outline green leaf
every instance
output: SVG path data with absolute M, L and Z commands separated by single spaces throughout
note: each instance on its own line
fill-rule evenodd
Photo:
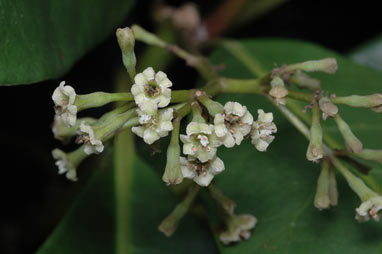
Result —
M 86 253 L 96 254 L 115 253 L 119 254 L 136 253 L 142 254 L 159 253 L 217 253 L 213 238 L 209 233 L 208 227 L 189 214 L 179 225 L 179 230 L 170 238 L 166 237 L 157 229 L 160 223 L 172 210 L 176 205 L 178 201 L 161 180 L 159 175 L 131 151 L 132 137 L 122 132 L 116 141 L 114 156 L 114 166 L 106 170 L 98 171 L 71 209 L 37 253 L 42 254 Z
M 320 212 L 312 206 L 320 165 L 306 161 L 305 155 L 308 143 L 283 117 L 270 103 L 260 96 L 227 94 L 218 97 L 220 101 L 225 102 L 229 100 L 238 101 L 246 105 L 256 118 L 256 110 L 261 107 L 266 111 L 273 111 L 278 130 L 275 141 L 271 145 L 266 153 L 257 152 L 249 141 L 232 149 L 219 149 L 219 156 L 224 160 L 226 169 L 223 173 L 216 177 L 217 184 L 226 194 L 238 203 L 237 213 L 253 213 L 259 221 L 249 240 L 233 246 L 220 246 L 221 253 L 382 253 L 382 226 L 372 221 L 361 224 L 354 219 L 355 209 L 361 203 L 339 174 L 337 177 L 340 195 L 338 207 Z M 334 75 L 318 74 L 314 76 L 322 80 L 322 87 L 339 95 L 368 94 L 380 91 L 382 80 L 382 73 L 371 70 L 363 66 L 356 64 L 342 56 L 316 45 L 301 41 L 264 39 L 240 41 L 246 52 L 266 69 L 271 70 L 275 63 L 280 65 L 327 57 L 336 57 L 339 65 L 338 73 Z M 356 109 L 340 106 L 340 112 L 343 117 L 352 127 L 357 136 L 363 141 L 366 148 L 381 148 L 382 132 L 382 116 L 367 109 Z M 238 78 L 250 78 L 254 75 L 236 58 L 224 49 L 219 49 L 213 53 L 211 58 L 214 64 L 225 64 L 226 68 L 222 75 Z M 324 130 L 333 135 L 339 136 L 333 121 L 328 119 Z M 380 175 L 382 171 L 379 165 L 379 170 L 372 170 Z
M 67 0 L 63 1 L 45 0 L 0 0 L 0 32 L 1 36 L 0 45 L 0 85 L 28 84 L 59 77 L 69 70 L 75 62 L 97 45 L 116 29 L 134 3 L 134 0 L 112 0 L 108 1 L 100 0 L 89 1 L 85 0 Z

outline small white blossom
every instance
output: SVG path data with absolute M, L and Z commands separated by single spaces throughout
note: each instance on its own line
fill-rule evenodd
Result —
M 273 114 L 271 113 L 264 113 L 263 109 L 258 109 L 258 117 L 257 121 L 254 121 L 252 127 L 251 135 L 251 139 L 252 145 L 253 143 L 256 148 L 256 149 L 262 152 L 266 150 L 269 145 L 274 139 L 275 137 L 270 134 L 278 132 L 276 126 L 273 122 Z
M 151 144 L 159 139 L 168 135 L 169 131 L 173 130 L 172 120 L 173 118 L 173 108 L 169 108 L 164 110 L 160 111 L 155 115 L 146 115 L 143 111 L 139 110 L 137 111 L 140 118 L 139 118 L 141 126 L 133 127 L 131 131 L 140 137 L 142 137 L 147 144 Z
M 221 173 L 224 169 L 224 165 L 223 161 L 219 158 L 215 157 L 211 160 L 207 162 L 203 163 L 198 160 L 194 158 L 189 156 L 188 159 L 184 157 L 180 157 L 180 166 L 183 176 L 183 177 L 191 179 L 195 181 L 198 185 L 203 186 L 208 186 L 216 174 Z
M 197 158 L 203 163 L 208 161 L 215 157 L 216 153 L 217 147 L 221 145 L 221 143 L 218 139 L 214 132 L 214 126 L 210 124 L 194 122 L 190 122 L 186 129 L 186 135 L 180 135 L 180 140 L 184 143 L 183 148 L 183 153 Z
M 249 239 L 251 235 L 251 231 L 255 226 L 257 222 L 257 218 L 249 214 L 244 214 L 242 215 L 234 215 L 229 218 L 227 222 L 227 230 L 221 233 L 220 235 L 220 239 L 223 244 L 229 244 L 233 242 L 238 242 L 243 240 L 247 240 Z
M 356 219 L 361 222 L 367 221 L 371 218 L 370 217 L 376 221 L 379 221 L 382 215 L 382 196 L 376 196 L 378 197 L 373 197 L 362 203 L 359 208 L 356 209 Z
M 149 67 L 141 73 L 139 73 L 134 77 L 135 83 L 131 89 L 133 95 L 136 103 L 144 112 L 152 114 L 156 111 L 158 107 L 161 108 L 166 107 L 170 103 L 171 97 L 171 90 L 172 82 L 168 79 L 166 74 L 161 71 L 155 73 L 152 67 Z
M 76 97 L 76 93 L 73 87 L 69 86 L 65 86 L 65 81 L 62 81 L 60 84 L 54 91 L 52 98 L 55 104 L 55 111 L 57 115 L 58 116 L 62 119 L 65 124 L 69 127 L 73 126 L 75 124 L 77 117 L 77 108 L 74 104 Z
M 249 134 L 251 130 L 251 126 L 253 122 L 253 117 L 246 107 L 236 102 L 227 102 L 224 107 L 224 114 L 216 114 L 214 120 L 214 129 L 217 137 L 223 142 L 226 147 L 233 147 L 236 143 L 236 145 L 240 145 L 245 136 Z
M 78 180 L 77 176 L 76 167 L 75 167 L 73 162 L 68 158 L 66 153 L 59 149 L 54 149 L 52 152 L 52 154 L 53 158 L 57 160 L 55 163 L 59 170 L 58 172 L 59 174 L 63 174 L 66 173 L 67 180 L 68 179 L 72 181 L 76 181 Z
M 80 129 L 81 135 L 77 141 L 81 143 L 81 142 L 85 143 L 85 147 L 84 149 L 85 153 L 89 155 L 95 153 L 97 154 L 102 152 L 104 150 L 104 146 L 101 140 L 100 140 L 95 137 L 93 128 L 89 125 L 88 125 L 83 121 L 82 123 L 81 121 Z

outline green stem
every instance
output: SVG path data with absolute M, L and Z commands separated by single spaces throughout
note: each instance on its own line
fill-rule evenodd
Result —
M 311 103 L 314 98 L 314 95 L 312 94 L 302 93 L 297 91 L 289 90 L 288 91 L 288 97 L 293 99 L 302 101 L 306 102 Z
M 374 197 L 379 195 L 376 193 L 367 186 L 365 184 L 362 180 L 354 175 L 334 156 L 330 156 L 330 158 L 333 164 L 340 172 L 345 178 L 347 181 L 352 190 L 358 195 L 362 202 L 367 201 L 369 198 Z
M 94 93 L 83 95 L 77 95 L 76 97 L 75 104 L 77 107 L 78 112 L 85 109 L 97 107 L 100 107 L 109 103 L 113 102 L 117 102 L 124 101 L 126 102 L 134 100 L 133 94 L 129 93 L 112 93 L 98 92 L 94 92 Z

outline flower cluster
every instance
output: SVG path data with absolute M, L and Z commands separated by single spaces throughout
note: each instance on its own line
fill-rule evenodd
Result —
M 275 138 L 269 134 L 276 132 L 276 127 L 273 122 L 273 117 L 272 113 L 263 115 L 259 115 L 259 119 L 257 123 L 253 123 L 253 117 L 246 107 L 237 102 L 228 102 L 222 107 L 222 112 L 215 114 L 213 120 L 214 124 L 208 124 L 201 116 L 188 124 L 186 131 L 186 135 L 180 135 L 180 138 L 183 143 L 183 153 L 188 157 L 181 157 L 181 169 L 184 177 L 192 179 L 198 184 L 202 186 L 208 186 L 212 180 L 214 176 L 224 170 L 224 164 L 222 160 L 216 156 L 217 148 L 222 145 L 228 148 L 234 147 L 236 145 L 240 145 L 244 138 L 250 135 L 251 131 L 258 133 L 252 135 L 252 141 L 259 151 L 265 151 L 265 142 L 267 147 Z M 209 107 L 208 103 L 217 103 L 203 100 L 203 106 Z M 261 109 L 259 112 L 264 113 Z
M 171 97 L 171 89 L 172 83 L 164 72 L 160 71 L 156 73 L 151 66 L 142 72 L 137 74 L 134 79 L 136 83 L 131 87 L 131 92 L 134 96 L 135 102 L 139 108 L 137 111 L 141 126 L 131 128 L 133 132 L 140 137 L 142 137 L 147 144 L 151 144 L 163 137 L 167 136 L 169 132 L 173 129 L 172 123 L 173 115 L 173 109 L 171 108 L 160 110 L 157 108 L 164 108 L 170 103 Z

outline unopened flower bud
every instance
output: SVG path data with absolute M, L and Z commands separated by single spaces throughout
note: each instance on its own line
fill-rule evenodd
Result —
M 329 167 L 329 197 L 331 206 L 337 206 L 338 202 L 338 192 L 336 178 L 335 173 L 332 167 Z
M 221 190 L 217 188 L 215 184 L 210 184 L 208 187 L 209 192 L 211 196 L 220 206 L 227 215 L 233 215 L 235 207 L 236 207 L 236 203 L 232 200 L 224 195 Z
M 257 218 L 249 214 L 244 214 L 242 215 L 234 215 L 228 216 L 226 220 L 226 224 L 227 230 L 221 233 L 219 237 L 222 243 L 227 245 L 234 242 L 239 242 L 243 240 L 247 240 L 249 239 L 251 235 L 251 231 L 255 226 L 257 222 Z
M 222 114 L 224 110 L 223 105 L 218 102 L 211 99 L 208 96 L 205 92 L 199 90 L 195 92 L 195 95 L 198 100 L 208 111 L 210 115 L 214 117 L 217 114 Z
M 324 58 L 326 59 L 308 61 L 300 63 L 289 65 L 284 69 L 285 72 L 289 72 L 297 70 L 302 70 L 308 72 L 317 72 L 317 71 L 326 73 L 331 74 L 335 73 L 337 70 L 338 66 L 335 58 Z
M 335 193 L 336 189 L 330 192 L 331 187 L 332 188 L 336 188 L 336 184 L 334 187 L 331 177 L 330 170 L 330 163 L 327 159 L 322 162 L 322 166 L 320 175 L 318 179 L 316 193 L 314 201 L 314 205 L 317 209 L 321 210 L 329 208 L 331 204 L 332 205 L 337 203 L 337 199 L 335 195 Z M 335 182 L 335 177 L 334 180 Z
M 135 76 L 136 57 L 134 51 L 135 40 L 133 32 L 130 28 L 127 27 L 122 29 L 120 28 L 117 29 L 116 34 L 119 45 L 122 52 L 122 57 L 123 63 L 129 74 L 132 80 Z
M 370 108 L 376 112 L 380 112 L 380 108 L 382 107 L 382 94 L 371 94 L 373 95 L 364 96 L 354 95 L 342 97 L 333 97 L 332 101 L 337 104 L 344 104 L 353 107 L 361 107 Z
M 81 164 L 81 162 L 89 155 L 84 152 L 84 149 L 85 148 L 81 147 L 76 150 L 72 152 L 68 153 L 66 153 L 59 149 L 53 149 L 52 154 L 53 158 L 57 160 L 56 163 L 55 163 L 59 170 L 58 172 L 59 174 L 63 174 L 65 173 L 67 179 L 71 180 L 72 181 L 76 181 L 78 180 L 77 175 L 77 170 L 76 172 L 77 167 Z
M 349 126 L 341 117 L 340 117 L 338 113 L 334 118 L 337 124 L 339 130 L 345 141 L 346 146 L 349 151 L 353 153 L 358 153 L 362 151 L 363 147 L 363 146 L 360 140 L 354 135 Z
M 186 214 L 190 208 L 197 196 L 200 190 L 200 186 L 195 186 L 187 195 L 183 201 L 177 205 L 170 215 L 165 218 L 161 223 L 158 228 L 158 229 L 168 237 L 169 237 L 175 232 L 180 221 Z
M 363 159 L 368 160 L 376 161 L 377 162 L 382 163 L 382 150 L 367 149 L 363 149 L 363 150 L 357 153 L 356 152 L 356 157 L 357 156 Z
M 271 88 L 269 92 L 269 95 L 273 98 L 277 105 L 278 104 L 285 105 L 286 103 L 286 97 L 288 94 L 288 90 L 285 88 L 284 83 L 284 81 L 279 77 L 277 76 L 273 78 L 271 82 Z
M 325 120 L 329 117 L 334 117 L 338 112 L 338 107 L 334 104 L 331 101 L 328 97 L 322 97 L 319 101 L 319 105 L 320 109 L 322 112 L 322 116 L 323 120 Z
M 180 122 L 181 118 L 180 117 L 176 117 L 173 122 L 173 128 L 171 136 L 171 140 L 167 151 L 167 161 L 164 174 L 163 173 L 162 180 L 165 182 L 169 185 L 170 184 L 180 184 L 183 180 L 183 175 L 180 166 L 180 157 L 179 134 Z
M 317 105 L 317 101 L 313 106 L 312 111 L 312 123 L 310 131 L 310 142 L 307 151 L 306 156 L 309 161 L 318 162 L 319 159 L 323 158 L 322 134 L 322 131 L 320 123 L 320 113 L 318 103 Z
M 312 78 L 300 70 L 297 70 L 294 74 L 289 77 L 288 81 L 292 83 L 295 83 L 298 87 L 302 88 L 306 88 L 310 90 L 315 91 L 320 89 L 320 80 Z

